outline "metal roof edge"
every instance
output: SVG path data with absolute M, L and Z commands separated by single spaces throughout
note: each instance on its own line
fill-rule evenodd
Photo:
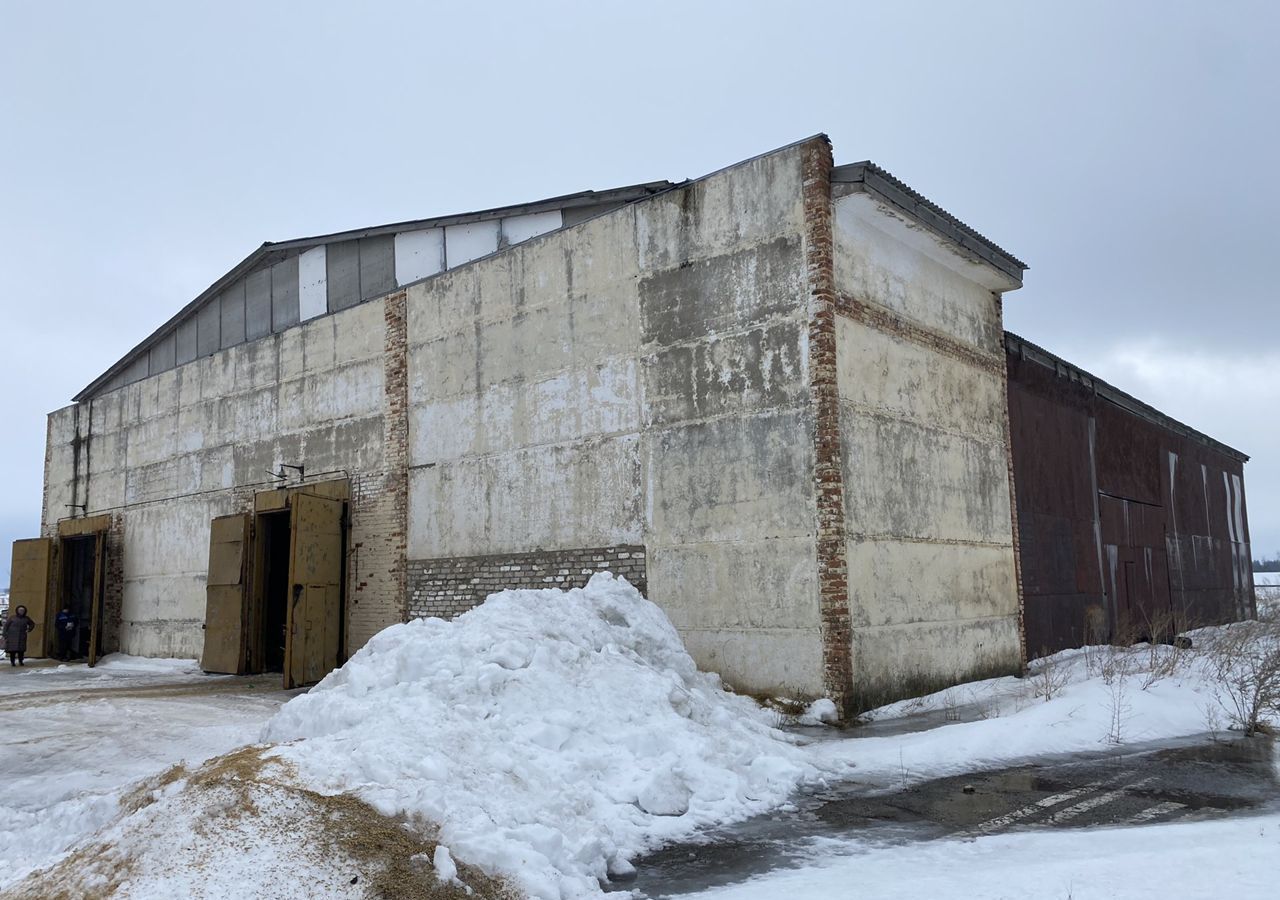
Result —
M 1038 345 L 1008 330 L 1003 333 L 1006 353 L 1036 362 L 1059 373 L 1064 368 L 1081 384 L 1091 388 L 1098 396 L 1143 419 L 1244 463 L 1251 458 L 1246 454 L 1177 420 L 1087 371 Z
M 273 251 L 285 252 L 311 246 L 390 232 L 446 226 L 508 215 L 524 214 L 554 208 L 570 208 L 612 202 L 629 203 L 668 193 L 706 180 L 719 174 L 818 140 L 831 144 L 828 135 L 820 132 L 722 167 L 699 177 L 678 182 L 664 180 L 641 183 L 600 191 L 585 191 L 528 203 L 448 216 L 409 221 L 277 242 L 266 242 L 198 295 L 71 399 L 77 403 L 91 398 L 95 391 L 133 363 L 144 351 L 148 350 L 190 313 L 237 278 L 252 270 L 261 260 Z
M 862 190 L 875 196 L 941 237 L 1014 279 L 1020 284 L 1029 266 L 995 243 L 910 187 L 887 171 L 869 160 L 837 166 L 832 170 L 832 183 L 860 185 Z
M 452 215 L 407 221 L 262 244 L 163 323 L 71 399 L 77 403 L 88 399 L 104 384 L 135 361 L 138 357 L 171 331 L 189 314 L 237 279 L 251 271 L 272 252 L 288 252 L 336 242 L 410 230 L 419 230 L 553 210 L 575 208 L 613 202 L 629 203 L 665 192 L 681 184 L 663 180 L 636 184 L 599 191 L 589 190 L 526 203 Z

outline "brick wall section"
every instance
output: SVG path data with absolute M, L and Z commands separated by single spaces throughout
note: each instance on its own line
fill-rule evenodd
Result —
M 803 201 L 809 312 L 809 367 L 815 415 L 814 456 L 817 563 L 825 691 L 846 718 L 854 714 L 852 642 L 848 587 L 836 356 L 834 252 L 830 174 L 833 164 L 830 142 L 824 137 L 813 140 L 805 148 L 803 168 Z
M 123 606 L 124 566 L 124 518 L 122 513 L 116 512 L 111 515 L 111 524 L 106 536 L 102 623 L 103 631 L 101 643 L 103 654 L 119 652 Z
M 449 619 L 476 606 L 491 593 L 508 588 L 582 587 L 595 572 L 608 571 L 625 578 L 643 593 L 647 592 L 645 547 L 624 545 L 604 548 L 592 548 L 411 561 L 408 565 L 409 593 L 409 618 L 437 617 Z
M 350 525 L 351 545 L 348 549 L 348 573 L 347 654 L 355 651 L 383 627 L 405 619 L 408 488 L 408 386 L 406 296 L 403 291 L 385 298 L 385 331 L 383 435 L 383 472 L 351 476 Z

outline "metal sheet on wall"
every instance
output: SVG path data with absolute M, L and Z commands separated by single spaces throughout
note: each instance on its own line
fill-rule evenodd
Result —
M 238 281 L 222 292 L 220 300 L 221 308 L 221 347 L 226 348 L 244 343 L 246 338 L 245 319 L 245 290 L 243 281 Z
M 176 342 L 176 365 L 182 365 L 192 361 L 196 358 L 197 350 L 196 322 L 194 318 L 188 318 L 178 324 L 175 334 Z
M 215 297 L 198 310 L 196 315 L 197 333 L 197 355 L 201 357 L 211 355 L 219 350 L 221 346 L 220 330 L 221 326 L 221 313 L 219 299 Z
M 149 353 L 149 373 L 153 375 L 174 368 L 176 364 L 176 336 L 173 331 L 158 340 Z
M 326 247 L 322 245 L 306 251 L 298 256 L 299 306 L 300 320 L 305 321 L 324 314 L 328 311 L 327 300 L 327 272 Z
M 276 332 L 282 331 L 300 322 L 298 275 L 298 260 L 296 256 L 280 262 L 271 267 L 272 330 Z
M 365 301 L 385 294 L 396 289 L 394 251 L 394 235 L 381 235 L 358 240 L 360 280 L 360 296 Z
M 359 250 L 356 240 L 326 244 L 326 261 L 328 308 L 332 313 L 357 304 L 360 300 Z
M 438 273 L 444 270 L 444 233 L 442 228 L 431 228 L 396 234 L 394 242 L 395 278 L 398 285 L 402 286 Z
M 246 304 L 246 339 L 252 341 L 270 334 L 272 329 L 271 288 L 271 270 L 263 268 L 250 274 L 244 279 Z

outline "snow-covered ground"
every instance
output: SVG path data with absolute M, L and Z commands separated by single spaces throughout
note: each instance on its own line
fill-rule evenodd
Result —
M 119 660 L 91 674 L 82 668 L 35 670 L 1 681 L 0 726 L 29 740 L 2 750 L 10 802 L 18 801 L 19 816 L 0 827 L 0 879 L 16 877 L 77 845 L 79 854 L 46 877 L 71 894 L 90 889 L 123 897 L 218 896 L 366 897 L 365 881 L 347 879 L 360 849 L 316 844 L 307 823 L 395 817 L 386 835 L 413 841 L 414 873 L 450 876 L 454 859 L 483 896 L 481 873 L 500 876 L 535 898 L 599 897 L 601 878 L 628 874 L 636 857 L 663 844 L 785 805 L 796 788 L 856 780 L 872 789 L 1061 754 L 1194 736 L 1230 728 L 1232 709 L 1211 647 L 1253 625 L 1195 631 L 1192 651 L 1163 646 L 1066 651 L 1034 665 L 1030 677 L 993 679 L 882 708 L 868 717 L 882 724 L 931 712 L 939 727 L 862 737 L 857 729 L 816 739 L 777 729 L 782 717 L 724 689 L 716 677 L 697 671 L 666 616 L 623 581 L 599 574 L 584 590 L 506 591 L 452 622 L 417 621 L 388 628 L 315 688 L 275 711 L 281 697 L 182 694 L 163 698 L 90 689 L 157 679 L 189 685 L 205 678 L 188 666 Z M 855 896 L 851 884 L 874 896 L 1027 896 L 1039 871 L 1047 873 L 1045 896 L 1102 896 L 1125 866 L 1096 858 L 1112 851 L 1139 870 L 1105 896 L 1139 896 L 1190 858 L 1206 881 L 1249 885 L 1269 867 L 1280 819 L 1265 816 L 1213 823 L 1143 827 L 1114 832 L 1023 833 L 894 848 L 818 845 L 813 865 L 708 895 L 722 898 Z M 183 756 L 193 762 L 254 740 L 265 743 L 200 771 L 179 770 L 118 802 L 130 781 L 156 774 Z M 1200 845 L 1221 838 L 1238 842 L 1228 853 L 1202 853 Z M 39 685 L 78 686 L 91 690 L 41 694 Z M 11 707 L 3 703 L 19 682 L 32 685 Z
M 188 686 L 206 679 L 190 661 L 106 657 L 94 670 L 81 665 L 0 670 L 0 768 L 4 809 L 0 819 L 0 889 L 32 870 L 54 862 L 71 846 L 116 819 L 120 799 L 137 779 L 153 776 L 180 761 L 200 762 L 256 739 L 262 724 L 289 696 L 279 692 L 162 695 L 163 685 Z M 152 688 L 149 696 L 129 695 L 130 688 Z
M 947 840 L 882 847 L 861 846 L 832 842 L 815 846 L 811 865 L 766 875 L 743 884 L 682 896 L 687 900 L 833 900 L 919 900 L 1018 900 L 1031 897 L 1052 900 L 1155 900 L 1228 897 L 1232 900 L 1269 900 L 1277 895 L 1275 861 L 1280 858 L 1280 815 L 1270 814 L 1224 820 L 1115 829 L 1016 832 L 967 840 Z

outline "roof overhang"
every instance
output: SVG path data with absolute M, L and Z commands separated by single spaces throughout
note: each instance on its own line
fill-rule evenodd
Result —
M 960 257 L 993 270 L 999 277 L 989 286 L 1000 291 L 1017 289 L 1023 283 L 1023 273 L 1030 267 L 872 162 L 863 161 L 835 167 L 832 171 L 833 195 L 838 196 L 861 193 L 917 226 L 924 229 Z

